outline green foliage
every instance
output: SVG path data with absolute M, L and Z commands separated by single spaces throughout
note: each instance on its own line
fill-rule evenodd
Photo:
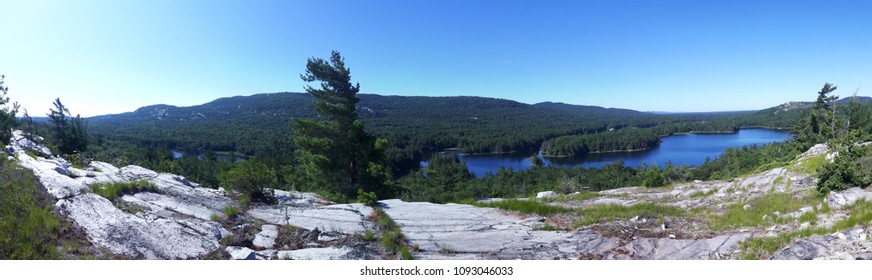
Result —
M 87 126 L 84 119 L 79 115 L 73 117 L 68 108 L 62 104 L 59 98 L 52 104 L 56 107 L 51 109 L 48 116 L 53 127 L 53 143 L 62 154 L 73 154 L 87 150 L 88 140 Z
M 712 195 L 718 191 L 718 189 L 710 189 L 712 190 L 704 191 L 699 191 L 695 192 L 690 195 L 691 198 L 698 198 L 707 197 Z
M 678 207 L 658 204 L 654 203 L 641 203 L 630 206 L 626 206 L 614 204 L 602 204 L 588 207 L 578 210 L 579 218 L 572 224 L 576 228 L 594 224 L 604 220 L 625 219 L 630 219 L 637 216 L 644 217 L 651 219 L 658 219 L 670 216 L 677 217 L 686 215 L 685 211 Z
M 855 145 L 852 137 L 835 139 L 837 141 L 832 141 L 830 146 L 834 148 L 838 153 L 833 162 L 828 162 L 817 168 L 817 177 L 819 178 L 816 188 L 821 197 L 828 195 L 830 191 L 839 191 L 854 187 L 865 187 L 869 185 L 870 181 L 869 176 L 859 164 L 859 160 L 867 153 L 869 147 L 863 147 Z
M 16 115 L 20 106 L 16 103 L 11 106 L 6 105 L 10 102 L 8 95 L 8 87 L 4 84 L 5 75 L 0 75 L 0 141 L 4 146 L 9 144 L 12 134 L 12 128 L 15 124 L 16 120 L 15 114 Z
M 367 206 L 374 207 L 375 207 L 378 203 L 376 194 L 372 192 L 364 192 L 363 189 L 358 189 L 358 194 L 357 199 L 358 197 L 359 202 Z
M 573 210 L 562 207 L 549 205 L 536 200 L 525 200 L 508 199 L 495 202 L 475 202 L 470 204 L 480 207 L 484 207 L 497 208 L 505 210 L 516 211 L 523 214 L 527 214 L 534 213 L 544 217 L 550 216 L 554 214 L 573 212 L 571 211 Z
M 563 136 L 547 140 L 542 145 L 542 152 L 544 156 L 563 156 L 582 155 L 591 152 L 606 152 L 625 151 L 646 150 L 657 146 L 660 142 L 659 137 L 652 129 L 623 129 L 619 131 L 611 131 L 600 133 L 579 135 Z
M 393 256 L 399 254 L 400 259 L 408 260 L 412 259 L 411 252 L 405 237 L 402 233 L 398 225 L 381 208 L 376 207 L 374 210 L 373 221 L 382 234 L 379 238 L 383 247 L 388 254 Z M 370 231 L 366 231 L 366 240 L 371 240 L 373 237 Z
M 720 231 L 734 229 L 742 227 L 752 227 L 768 225 L 771 223 L 781 223 L 780 218 L 773 215 L 774 212 L 779 212 L 785 214 L 795 211 L 806 205 L 819 203 L 820 199 L 810 196 L 805 196 L 800 199 L 795 198 L 793 193 L 769 193 L 744 203 L 739 203 L 729 206 L 726 213 L 711 216 L 709 220 L 711 229 Z M 744 209 L 745 204 L 750 205 L 749 209 Z M 768 215 L 769 219 L 764 220 L 763 217 Z
M 106 198 L 111 201 L 115 201 L 115 199 L 127 194 L 133 194 L 141 192 L 159 192 L 159 189 L 154 185 L 144 180 L 137 180 L 139 181 L 127 182 L 121 182 L 103 183 L 93 184 L 89 186 L 92 192 Z
M 733 178 L 755 172 L 766 171 L 761 169 L 765 166 L 770 167 L 783 166 L 791 161 L 798 155 L 805 151 L 807 147 L 795 141 L 789 141 L 771 143 L 764 145 L 758 145 L 744 146 L 740 148 L 729 148 L 714 160 L 708 160 L 701 165 L 694 168 L 690 173 L 687 179 L 712 180 L 723 180 Z
M 655 165 L 654 167 L 647 170 L 645 174 L 645 178 L 643 182 L 643 186 L 648 187 L 658 187 L 665 186 L 666 182 L 662 172 L 661 173 L 660 168 Z
M 229 219 L 235 218 L 239 213 L 239 211 L 237 207 L 233 206 L 228 206 L 224 208 L 223 211 L 226 217 Z
M 359 84 L 351 85 L 350 72 L 339 52 L 334 51 L 329 62 L 319 58 L 310 58 L 306 66 L 306 73 L 300 76 L 306 82 L 321 81 L 321 89 L 306 86 L 306 91 L 315 98 L 314 103 L 315 110 L 322 118 L 314 119 L 298 119 L 292 124 L 294 132 L 294 142 L 297 147 L 296 154 L 302 169 L 300 183 L 304 188 L 311 190 L 323 188 L 350 196 L 359 188 L 379 194 L 386 194 L 390 191 L 386 188 L 391 175 L 384 162 L 383 152 L 387 147 L 387 141 L 375 138 L 365 131 L 363 122 L 359 118 L 357 111 Z
M 816 100 L 810 114 L 804 114 L 799 121 L 793 128 L 791 132 L 795 140 L 807 146 L 825 142 L 835 137 L 837 129 L 836 125 L 842 122 L 837 121 L 834 102 L 839 97 L 828 95 L 838 88 L 826 82 L 819 92 Z
M 266 188 L 275 188 L 278 183 L 276 173 L 274 169 L 260 162 L 255 157 L 247 160 L 239 162 L 230 170 L 219 175 L 219 185 L 226 190 L 235 190 L 251 199 L 270 203 L 273 199 L 271 194 L 266 192 Z
M 747 239 L 741 243 L 740 248 L 743 250 L 742 259 L 761 259 L 766 258 L 773 253 L 784 248 L 792 242 L 797 239 L 809 237 L 815 235 L 822 235 L 845 230 L 852 228 L 858 225 L 865 225 L 872 222 L 872 203 L 863 200 L 859 200 L 849 208 L 851 214 L 845 219 L 838 221 L 831 227 L 810 227 L 805 229 L 783 233 L 775 237 L 755 237 Z
M 61 228 L 60 222 L 52 214 L 51 208 L 53 203 L 48 198 L 40 196 L 40 188 L 33 174 L 2 159 L 0 163 L 0 259 L 48 259 L 57 258 L 58 233 Z

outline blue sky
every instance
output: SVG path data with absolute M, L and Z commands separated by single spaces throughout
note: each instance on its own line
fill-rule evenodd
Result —
M 0 73 L 5 74 L 10 96 L 36 115 L 43 115 L 57 96 L 75 112 L 86 116 L 129 111 L 150 104 L 194 105 L 229 96 L 282 91 L 302 92 L 304 83 L 299 78 L 308 57 L 328 57 L 331 50 L 340 50 L 363 92 L 390 95 L 456 96 L 465 95 L 496 97 L 531 103 L 550 101 L 651 111 L 711 111 L 761 109 L 792 100 L 812 100 L 825 81 L 839 85 L 838 95 L 848 96 L 862 83 L 861 96 L 872 94 L 872 1 L 376 1 L 0 1 Z

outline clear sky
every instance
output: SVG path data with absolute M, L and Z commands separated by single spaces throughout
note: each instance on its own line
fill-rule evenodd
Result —
M 548 101 L 652 111 L 711 111 L 761 109 L 792 100 L 812 100 L 825 81 L 840 86 L 836 94 L 847 97 L 862 83 L 861 94 L 872 96 L 872 1 L 617 1 L 446 1 L 328 1 L 185 1 L 0 1 L 0 73 L 5 74 L 10 97 L 31 111 L 31 115 L 44 115 L 58 96 L 74 112 L 86 116 L 131 111 L 150 104 L 195 105 L 228 96 L 284 91 L 302 92 L 304 83 L 299 79 L 308 57 L 328 57 L 331 50 L 340 50 L 363 93 L 436 96 L 470 95 L 505 98 L 528 103 Z

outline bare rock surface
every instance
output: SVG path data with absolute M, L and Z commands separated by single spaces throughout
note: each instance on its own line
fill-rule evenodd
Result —
M 384 200 L 384 209 L 399 225 L 411 244 L 417 244 L 422 251 L 415 257 L 426 259 L 452 259 L 457 257 L 476 259 L 572 259 L 591 257 L 606 259 L 711 259 L 729 255 L 733 252 L 739 242 L 749 237 L 748 233 L 728 234 L 706 239 L 691 240 L 663 238 L 645 238 L 629 241 L 614 237 L 608 237 L 589 229 L 574 231 L 541 231 L 525 223 L 526 219 L 495 209 L 456 204 L 439 204 L 416 202 L 404 202 L 400 200 Z
M 95 246 L 102 248 L 113 254 L 142 259 L 190 259 L 197 258 L 220 248 L 219 240 L 231 233 L 219 224 L 210 220 L 211 216 L 220 212 L 225 207 L 236 204 L 219 191 L 200 188 L 178 175 L 162 174 L 137 166 L 118 168 L 103 162 L 93 162 L 85 169 L 75 169 L 62 158 L 31 157 L 26 150 L 36 150 L 48 155 L 52 154 L 43 146 L 25 140 L 19 132 L 15 132 L 13 139 L 12 150 L 17 156 L 20 165 L 33 171 L 48 193 L 59 199 L 54 206 L 85 230 L 88 238 Z M 156 186 L 160 193 L 145 192 L 122 196 L 120 200 L 138 207 L 120 209 L 113 202 L 90 192 L 90 184 L 117 182 L 129 182 L 142 179 Z
M 275 225 L 263 225 L 260 232 L 256 235 L 253 241 L 253 245 L 256 246 L 266 248 L 272 248 L 275 244 L 276 239 L 278 235 L 278 227 Z
M 331 231 L 349 234 L 358 233 L 362 233 L 372 229 L 372 224 L 366 219 L 373 212 L 372 208 L 359 204 L 344 204 L 320 206 L 313 205 L 301 207 L 290 205 L 281 204 L 279 205 L 262 205 L 248 211 L 251 216 L 272 224 L 285 225 L 289 225 L 302 228 L 309 230 L 319 229 L 323 231 Z
M 771 259 L 784 260 L 801 260 L 824 259 L 832 260 L 837 259 L 863 259 L 867 260 L 872 259 L 872 240 L 869 240 L 867 234 L 872 225 L 868 228 L 856 227 L 843 232 L 838 232 L 831 234 L 814 236 L 798 240 L 786 248 L 780 250 L 773 255 Z
M 863 200 L 872 202 L 872 190 L 856 187 L 845 190 L 836 192 L 831 192 L 827 197 L 826 201 L 830 207 L 836 209 L 840 209 L 851 205 L 860 200 Z

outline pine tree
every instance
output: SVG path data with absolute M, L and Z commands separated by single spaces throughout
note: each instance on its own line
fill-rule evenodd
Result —
M 15 102 L 12 106 L 6 107 L 10 100 L 7 95 L 8 91 L 8 87 L 4 84 L 5 75 L 0 75 L 0 143 L 6 146 L 10 142 L 12 134 L 12 128 L 16 120 L 15 116 L 20 106 Z
M 834 86 L 826 82 L 822 89 L 818 93 L 818 97 L 816 101 L 812 112 L 811 119 L 812 133 L 820 136 L 821 140 L 831 139 L 835 134 L 835 106 L 830 104 L 839 98 L 836 95 L 829 96 L 827 95 L 836 90 L 838 86 Z
M 68 108 L 64 106 L 58 98 L 52 104 L 56 107 L 50 110 L 48 116 L 53 126 L 53 131 L 54 135 L 53 142 L 62 154 L 74 154 L 86 150 L 88 143 L 87 129 L 84 121 L 79 114 L 73 118 Z
M 297 157 L 301 164 L 303 180 L 296 180 L 311 190 L 325 190 L 342 196 L 349 197 L 356 195 L 358 189 L 382 195 L 386 194 L 385 184 L 391 177 L 384 163 L 383 152 L 387 145 L 387 140 L 374 138 L 364 131 L 364 125 L 359 119 L 356 109 L 358 101 L 359 84 L 351 84 L 350 79 L 350 72 L 339 52 L 333 51 L 329 61 L 319 58 L 309 58 L 306 67 L 306 73 L 301 75 L 301 79 L 307 82 L 320 82 L 320 88 L 305 87 L 306 91 L 315 98 L 315 108 L 320 117 L 316 119 L 298 119 L 292 124 Z
M 838 99 L 838 96 L 828 95 L 838 88 L 828 83 L 826 83 L 818 93 L 818 97 L 812 109 L 810 114 L 804 114 L 793 128 L 791 133 L 798 142 L 809 146 L 814 144 L 826 142 L 836 136 L 836 124 L 835 105 L 830 103 Z

